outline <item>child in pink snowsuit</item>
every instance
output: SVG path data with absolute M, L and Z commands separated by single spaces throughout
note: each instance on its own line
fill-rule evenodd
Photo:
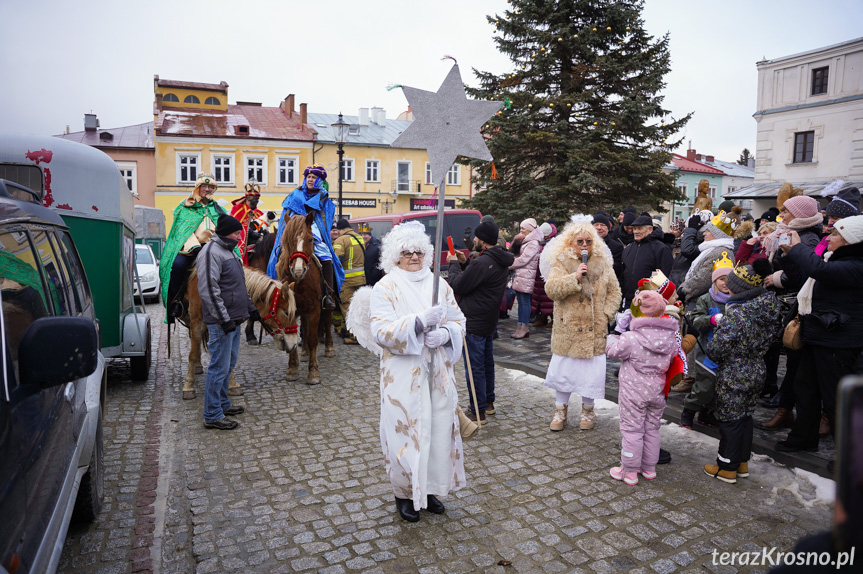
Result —
M 619 395 L 620 429 L 622 437 L 621 466 L 610 469 L 611 476 L 630 485 L 637 485 L 639 472 L 646 479 L 656 478 L 655 468 L 659 457 L 660 443 L 660 419 L 666 404 L 666 373 L 678 350 L 677 334 L 679 327 L 678 320 L 665 314 L 666 303 L 662 295 L 654 291 L 640 291 L 633 300 L 631 307 L 632 319 L 628 331 L 618 337 L 613 334 L 607 339 L 606 356 L 621 361 L 619 377 Z

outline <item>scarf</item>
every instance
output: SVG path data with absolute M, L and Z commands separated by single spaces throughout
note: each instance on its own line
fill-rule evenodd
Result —
M 709 293 L 715 302 L 721 304 L 726 304 L 731 295 L 730 293 L 725 293 L 719 292 L 715 290 L 715 286 L 710 286 Z
M 700 253 L 692 263 L 685 276 L 685 280 L 689 279 L 702 261 L 710 257 L 713 250 L 717 248 L 724 248 L 730 251 L 733 250 L 734 243 L 733 238 L 726 236 L 727 237 L 703 242 L 698 246 Z
M 799 305 L 798 314 L 801 315 L 807 315 L 811 313 L 812 309 L 812 299 L 814 291 L 815 278 L 809 277 L 798 293 L 797 297 Z M 823 256 L 824 262 L 829 261 L 833 253 L 832 251 L 828 251 Z

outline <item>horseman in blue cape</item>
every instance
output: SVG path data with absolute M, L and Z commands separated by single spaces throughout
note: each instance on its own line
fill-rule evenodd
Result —
M 332 310 L 336 308 L 334 296 L 340 292 L 344 277 L 344 271 L 340 262 L 334 251 L 329 232 L 334 222 L 335 207 L 328 194 L 327 173 L 324 167 L 317 163 L 304 169 L 304 180 L 301 186 L 290 193 L 282 203 L 283 210 L 275 241 L 275 246 L 268 261 L 267 273 L 270 278 L 277 279 L 276 266 L 281 250 L 281 239 L 287 218 L 297 215 L 305 216 L 310 212 L 314 214 L 314 221 L 312 228 L 314 239 L 314 253 L 321 263 L 321 269 L 325 285 L 325 291 L 322 301 L 323 309 Z

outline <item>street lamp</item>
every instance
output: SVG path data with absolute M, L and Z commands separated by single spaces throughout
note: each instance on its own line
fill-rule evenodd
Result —
M 342 113 L 339 113 L 337 122 L 331 125 L 334 130 L 335 141 L 338 146 L 337 155 L 338 153 L 338 199 L 339 203 L 338 216 L 339 220 L 342 219 L 342 192 L 343 170 L 343 159 L 344 151 L 343 147 L 347 140 L 350 125 L 343 120 Z

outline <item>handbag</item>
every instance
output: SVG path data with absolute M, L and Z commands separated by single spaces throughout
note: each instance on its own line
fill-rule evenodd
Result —
M 782 342 L 785 347 L 792 350 L 799 350 L 803 348 L 802 331 L 800 317 L 796 315 L 786 326 L 783 333 Z

